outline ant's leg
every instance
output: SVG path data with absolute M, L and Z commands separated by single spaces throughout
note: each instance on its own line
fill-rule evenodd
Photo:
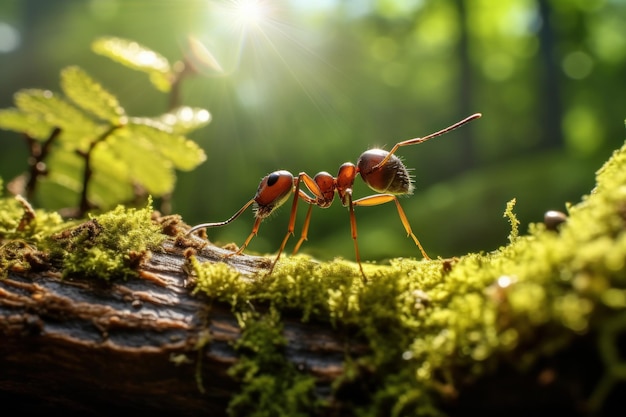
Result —
M 299 199 L 300 189 L 300 176 L 295 180 L 294 195 L 290 214 L 290 218 L 287 232 L 283 240 L 276 256 L 269 270 L 269 274 L 271 274 L 283 251 L 290 236 L 294 234 L 295 225 L 297 210 L 297 204 Z
M 298 177 L 294 181 L 294 195 L 290 215 L 288 230 L 282 242 L 275 259 L 271 266 L 269 273 L 271 274 L 284 249 L 289 238 L 294 234 L 297 211 L 298 200 L 301 198 L 311 204 L 315 201 L 315 199 L 307 195 L 304 191 L 300 190 L 300 182 L 303 181 L 308 188 L 311 189 L 311 184 L 316 187 L 317 187 L 311 177 L 305 173 L 300 173 Z M 310 219 L 310 214 L 307 214 L 307 219 Z M 315 190 L 311 191 L 315 193 Z
M 356 261 L 358 265 L 364 282 L 366 282 L 367 278 L 363 270 L 357 238 L 357 229 L 356 218 L 354 212 L 354 208 L 356 201 L 354 203 L 352 200 L 352 195 L 350 191 L 346 195 L 348 199 L 348 204 L 350 219 L 351 233 L 354 244 Z
M 238 255 L 242 254 L 245 249 L 248 245 L 252 239 L 253 237 L 257 235 L 260 224 L 263 219 L 258 217 L 255 220 L 251 233 L 242 245 L 238 250 L 227 255 L 226 256 L 226 257 L 230 257 L 234 255 Z
M 318 200 L 324 200 L 324 194 L 314 179 L 307 174 L 303 172 L 297 177 L 302 180 L 307 188 L 315 197 L 311 197 L 303 191 L 299 190 L 300 197 L 309 204 L 309 207 L 305 219 L 300 239 L 296 244 L 292 252 L 294 256 L 299 250 L 303 242 L 307 240 L 313 205 L 318 205 Z M 333 191 L 333 198 L 334 196 L 334 189 Z
M 297 253 L 300 247 L 305 240 L 307 240 L 308 234 L 313 205 L 309 203 L 309 206 L 305 219 L 300 239 L 299 240 L 295 246 L 292 253 L 294 255 Z
M 431 259 L 426 253 L 419 241 L 413 232 L 406 216 L 398 200 L 397 196 L 390 194 L 378 194 L 362 198 L 353 202 L 353 205 L 358 206 L 373 206 L 388 203 L 386 202 L 394 201 L 396 205 L 399 216 L 402 223 L 408 236 L 410 236 L 418 247 L 424 259 L 430 260 Z

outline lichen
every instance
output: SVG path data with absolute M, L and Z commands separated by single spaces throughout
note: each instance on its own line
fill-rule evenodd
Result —
M 626 379 L 626 373 L 611 371 L 625 366 L 613 352 L 617 343 L 616 331 L 623 335 L 626 330 L 626 145 L 597 172 L 597 187 L 578 204 L 567 206 L 569 217 L 557 230 L 550 230 L 542 223 L 531 224 L 526 234 L 519 234 L 513 199 L 507 206 L 504 215 L 511 224 L 509 244 L 489 253 L 473 253 L 449 260 L 392 259 L 388 265 L 363 264 L 369 282 L 363 284 L 356 264 L 339 259 L 329 262 L 317 262 L 305 256 L 284 257 L 271 275 L 252 280 L 242 277 L 224 265 L 194 264 L 198 290 L 232 304 L 238 310 L 262 301 L 272 311 L 296 313 L 305 321 L 313 319 L 358 329 L 356 337 L 366 342 L 370 351 L 355 362 L 347 356 L 342 378 L 334 385 L 338 394 L 343 386 L 368 375 L 376 381 L 368 387 L 366 404 L 353 404 L 357 415 L 438 415 L 440 400 L 456 392 L 462 380 L 478 379 L 503 361 L 515 363 L 521 373 L 543 356 L 561 351 L 574 339 L 586 334 L 599 334 L 606 375 L 588 404 L 597 409 L 615 382 Z M 254 375 L 271 377 L 270 372 L 259 366 Z M 607 330 L 606 321 L 618 321 Z M 241 408 L 244 397 L 236 397 Z

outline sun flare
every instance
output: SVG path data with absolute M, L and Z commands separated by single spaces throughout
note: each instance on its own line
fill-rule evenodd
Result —
M 233 0 L 231 7 L 231 11 L 237 26 L 242 29 L 257 27 L 270 18 L 271 12 L 271 3 L 266 0 Z
M 284 88 L 288 86 L 301 89 L 319 109 L 325 105 L 324 94 L 319 86 L 325 82 L 322 74 L 324 66 L 311 43 L 314 37 L 298 14 L 296 3 L 308 0 L 235 0 L 208 0 L 209 10 L 205 35 L 202 36 L 212 53 L 223 65 L 221 75 L 230 75 L 237 83 L 236 89 L 239 99 L 249 107 L 258 107 L 272 96 L 276 87 Z

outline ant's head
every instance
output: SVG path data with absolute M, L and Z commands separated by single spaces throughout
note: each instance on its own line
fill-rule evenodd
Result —
M 276 209 L 284 203 L 289 197 L 293 189 L 294 179 L 293 175 L 289 172 L 284 170 L 280 170 L 271 173 L 263 178 L 260 183 L 254 198 L 255 206 L 255 217 L 260 218 L 266 218 Z
M 411 194 L 414 188 L 411 177 L 406 167 L 399 158 L 393 155 L 382 165 L 377 167 L 385 158 L 390 153 L 381 149 L 371 149 L 362 153 L 357 162 L 357 166 L 362 178 L 367 185 L 373 190 L 380 193 L 403 194 Z

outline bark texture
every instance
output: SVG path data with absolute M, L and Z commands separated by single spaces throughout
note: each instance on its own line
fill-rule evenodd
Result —
M 0 282 L 0 396 L 3 404 L 18 404 L 23 411 L 61 410 L 89 415 L 110 415 L 116 412 L 143 411 L 152 415 L 225 415 L 229 399 L 239 386 L 226 372 L 237 359 L 232 344 L 240 334 L 238 323 L 228 305 L 212 303 L 200 295 L 192 295 L 184 269 L 183 249 L 168 240 L 162 253 L 155 253 L 141 268 L 141 279 L 110 283 L 76 279 L 62 279 L 59 273 L 51 270 L 27 275 L 11 274 Z M 340 336 L 328 328 L 284 317 L 285 335 L 291 342 L 286 352 L 290 360 L 316 377 L 318 394 L 325 397 L 330 391 L 330 384 L 341 372 L 345 349 Z M 248 256 L 234 256 L 227 261 L 249 276 L 264 271 L 268 265 L 267 259 Z M 222 259 L 223 249 L 207 246 L 196 253 L 200 261 Z M 199 342 L 209 337 L 211 341 L 198 350 Z

